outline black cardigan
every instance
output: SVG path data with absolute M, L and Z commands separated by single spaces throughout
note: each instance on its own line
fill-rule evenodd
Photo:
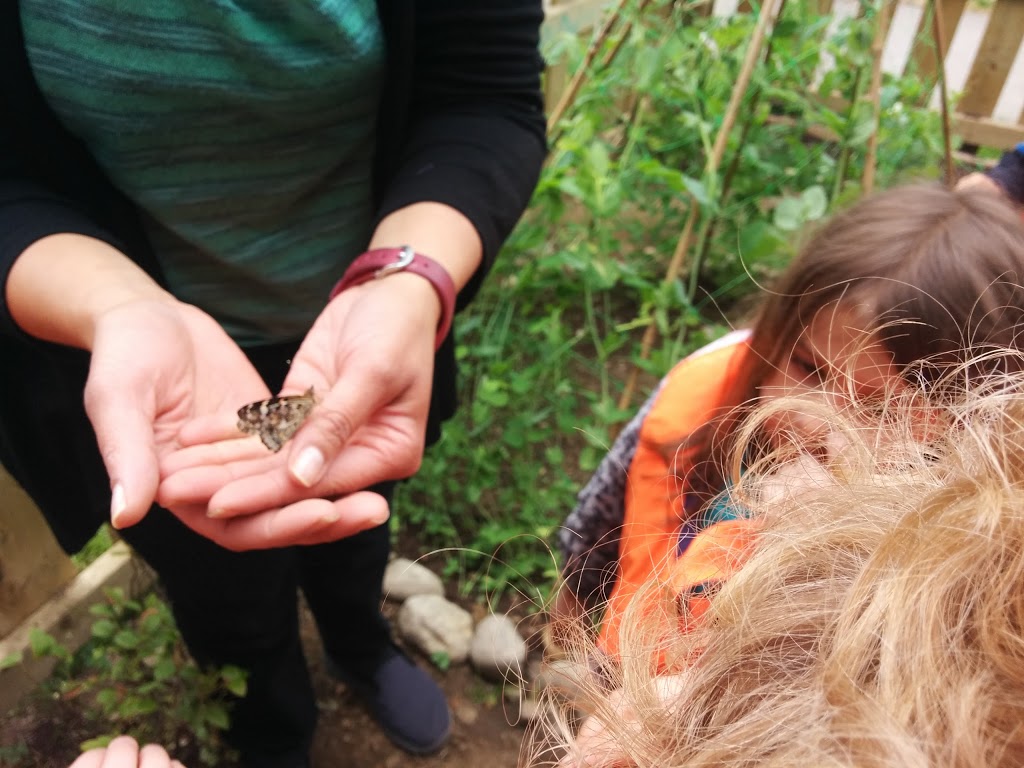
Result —
M 483 242 L 484 263 L 458 297 L 460 309 L 474 295 L 500 247 L 527 204 L 546 151 L 540 77 L 543 65 L 537 47 L 543 12 L 540 0 L 377 0 L 387 48 L 387 69 L 380 110 L 374 173 L 374 198 L 377 219 L 416 201 L 441 201 L 461 211 L 475 226 Z M 62 127 L 35 84 L 25 52 L 17 0 L 0 0 L 0 287 L 5 287 L 11 266 L 28 245 L 52 233 L 73 232 L 99 238 L 122 250 L 162 284 L 163 280 L 134 206 L 108 179 L 82 143 Z M 0 292 L 0 461 L 39 504 L 66 551 L 77 551 L 105 517 L 110 503 L 106 477 L 82 403 L 88 354 L 29 338 L 12 322 L 4 290 Z M 454 343 L 449 339 L 437 355 L 429 434 L 436 438 L 438 423 L 453 412 L 455 391 Z

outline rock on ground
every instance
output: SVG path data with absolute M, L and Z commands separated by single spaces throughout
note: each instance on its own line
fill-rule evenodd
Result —
M 445 654 L 452 663 L 466 661 L 473 635 L 473 620 L 471 614 L 459 606 L 438 595 L 416 595 L 407 599 L 400 608 L 397 617 L 397 628 L 403 637 L 426 655 Z
M 518 682 L 522 677 L 528 650 L 526 642 L 519 633 L 513 621 L 506 615 L 490 614 L 480 621 L 475 631 L 470 649 L 470 660 L 477 672 L 486 679 L 496 681 Z
M 445 592 L 444 584 L 439 576 L 422 564 L 400 557 L 392 560 L 388 563 L 384 575 L 382 587 L 384 597 L 398 602 L 404 601 L 410 597 L 421 594 L 443 596 Z

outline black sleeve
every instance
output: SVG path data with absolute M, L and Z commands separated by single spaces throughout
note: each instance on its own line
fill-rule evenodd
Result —
M 0 116 L 0 220 L 0 335 L 23 335 L 10 316 L 6 299 L 6 284 L 11 267 L 23 251 L 35 241 L 55 233 L 77 233 L 101 239 L 121 248 L 125 240 L 113 230 L 120 228 L 122 234 L 133 225 L 134 211 L 114 199 L 116 194 L 81 143 L 66 131 L 46 104 L 35 83 L 24 47 L 17 2 L 0 2 Z
M 998 165 L 987 172 L 989 176 L 1004 190 L 1008 197 L 1018 205 L 1024 205 L 1024 141 L 1013 150 L 1003 154 Z
M 7 300 L 6 283 L 14 263 L 21 253 L 33 243 L 52 234 L 63 233 L 81 234 L 108 242 L 119 248 L 123 247 L 111 232 L 98 224 L 89 214 L 58 194 L 29 182 L 9 179 L 0 182 L 0 335 L 25 336 L 10 315 Z
M 476 291 L 500 247 L 525 209 L 537 180 L 546 152 L 545 122 L 540 81 L 543 65 L 538 46 L 543 13 L 541 0 L 460 0 L 459 2 L 416 2 L 414 37 L 415 42 L 406 119 L 406 129 L 381 196 L 377 219 L 414 202 L 431 201 L 444 203 L 462 212 L 475 226 L 483 243 L 483 264 L 458 298 L 462 307 Z M 400 79 L 404 73 L 391 73 Z

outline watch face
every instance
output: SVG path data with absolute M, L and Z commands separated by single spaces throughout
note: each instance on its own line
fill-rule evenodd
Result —
M 245 405 L 238 410 L 238 429 L 244 433 L 259 436 L 265 446 L 276 453 L 299 430 L 315 404 L 314 390 L 311 386 L 303 395 L 279 396 Z

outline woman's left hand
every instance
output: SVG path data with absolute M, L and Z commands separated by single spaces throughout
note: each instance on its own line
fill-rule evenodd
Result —
M 280 453 L 272 454 L 255 438 L 240 439 L 234 418 L 203 419 L 186 426 L 179 437 L 187 447 L 169 456 L 161 466 L 160 504 L 176 510 L 201 505 L 202 514 L 222 518 L 261 513 L 287 513 L 289 508 L 320 508 L 330 524 L 318 529 L 308 543 L 325 542 L 353 534 L 353 520 L 362 528 L 385 522 L 389 513 L 386 503 L 376 494 L 356 493 L 377 483 L 411 476 L 420 466 L 432 386 L 435 336 L 441 310 L 433 285 L 418 275 L 402 273 L 347 289 L 328 304 L 309 332 L 293 362 L 281 392 L 298 395 L 313 387 L 317 403 L 302 427 Z

